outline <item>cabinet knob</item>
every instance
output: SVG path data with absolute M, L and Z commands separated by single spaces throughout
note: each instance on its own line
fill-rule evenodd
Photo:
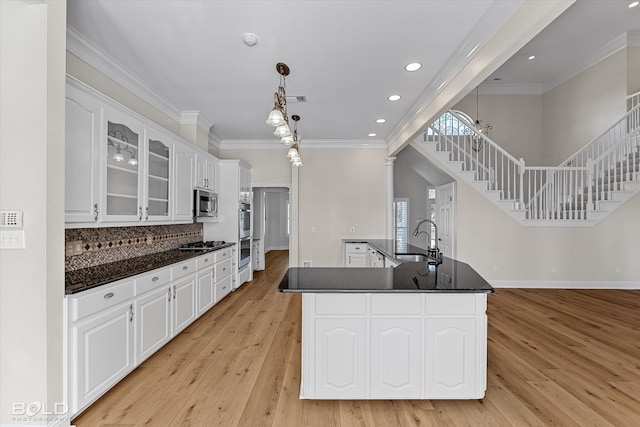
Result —
M 113 291 L 108 293 L 103 296 L 104 299 L 109 299 L 113 297 L 114 295 Z
M 154 282 L 159 280 L 159 277 L 158 276 L 154 276 L 152 279 L 153 283 Z
M 187 270 L 188 268 L 188 266 L 183 266 L 182 268 L 183 270 Z
M 209 262 L 209 259 L 207 258 L 203 260 L 205 261 L 203 262 Z

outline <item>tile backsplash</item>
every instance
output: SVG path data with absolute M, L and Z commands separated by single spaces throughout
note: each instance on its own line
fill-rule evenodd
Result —
M 71 271 L 104 264 L 178 248 L 180 245 L 203 240 L 203 227 L 201 223 L 188 224 L 143 226 L 69 229 L 65 229 L 65 247 L 74 242 L 81 242 L 81 253 L 70 256 L 65 256 L 65 271 Z

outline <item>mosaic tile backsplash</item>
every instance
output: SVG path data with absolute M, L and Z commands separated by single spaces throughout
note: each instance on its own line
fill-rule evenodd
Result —
M 97 228 L 65 229 L 65 243 L 82 241 L 82 254 L 65 257 L 65 271 L 72 271 L 123 260 L 129 258 L 147 255 L 177 248 L 183 244 L 202 241 L 203 237 L 203 227 L 202 223 L 186 224 L 145 226 Z

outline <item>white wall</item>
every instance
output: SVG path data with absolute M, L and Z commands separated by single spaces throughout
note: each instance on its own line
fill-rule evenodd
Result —
M 12 403 L 42 402 L 51 409 L 55 403 L 64 402 L 63 387 L 64 215 L 64 115 L 66 24 L 66 3 L 58 1 L 31 2 L 3 0 L 0 4 L 0 173 L 0 210 L 23 210 L 26 250 L 1 250 L 0 262 L 0 423 L 13 424 Z
M 558 165 L 611 126 L 626 113 L 627 73 L 626 52 L 622 50 L 543 94 L 543 119 L 544 125 L 543 152 L 545 165 Z
M 426 237 L 423 233 L 417 238 L 412 235 L 412 231 L 420 220 L 428 217 L 426 204 L 427 194 L 427 189 L 432 185 L 416 172 L 405 164 L 403 157 L 404 150 L 397 155 L 394 165 L 394 198 L 409 198 L 408 227 L 408 243 L 422 248 L 426 248 Z M 410 153 L 416 153 L 413 149 Z
M 309 259 L 314 267 L 343 266 L 342 238 L 385 238 L 386 191 L 385 164 L 386 151 L 382 149 L 310 149 L 302 154 L 304 165 L 299 170 L 299 263 Z M 353 225 L 355 232 L 349 231 Z
M 633 47 L 627 47 L 627 93 L 628 95 L 636 93 L 640 91 L 640 47 L 635 46 Z
M 223 148 L 220 153 L 220 158 L 227 159 L 239 159 L 244 161 L 251 166 L 251 177 L 253 185 L 279 185 L 291 183 L 291 166 L 286 156 L 287 148 L 283 146 L 279 149 L 233 149 Z M 300 149 L 304 158 L 304 153 L 309 150 Z
M 515 157 L 524 159 L 527 165 L 536 166 L 543 165 L 542 145 L 543 111 L 543 95 L 519 95 L 511 94 L 507 95 L 485 94 L 480 93 L 478 97 L 478 105 L 479 117 L 483 124 L 489 123 L 493 128 L 489 133 L 489 137 Z M 476 95 L 474 91 L 453 107 L 453 109 L 465 112 L 474 120 L 478 118 L 476 114 Z
M 289 236 L 287 233 L 287 203 L 289 199 L 289 189 L 267 189 L 264 194 L 265 208 L 266 215 L 265 230 L 264 252 L 274 249 L 287 249 L 289 246 Z

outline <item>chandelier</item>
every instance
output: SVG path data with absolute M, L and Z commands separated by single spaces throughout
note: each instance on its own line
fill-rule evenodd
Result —
M 483 121 L 479 119 L 479 102 L 478 85 L 476 88 L 476 119 L 474 123 L 475 128 L 476 132 L 472 137 L 472 146 L 473 150 L 477 152 L 482 149 L 483 145 L 483 138 L 480 137 L 479 134 L 483 135 L 488 138 L 489 132 L 493 127 L 488 123 L 484 125 L 482 123 Z
M 275 127 L 274 135 L 280 138 L 280 143 L 291 147 L 286 154 L 293 166 L 302 166 L 302 161 L 298 149 L 300 141 L 297 132 L 297 123 L 301 117 L 297 115 L 292 115 L 291 119 L 295 122 L 294 131 L 292 132 L 289 126 L 289 119 L 287 114 L 286 95 L 286 77 L 290 72 L 289 67 L 283 63 L 276 63 L 276 71 L 281 75 L 278 89 L 274 94 L 274 107 L 269 114 L 265 124 Z

